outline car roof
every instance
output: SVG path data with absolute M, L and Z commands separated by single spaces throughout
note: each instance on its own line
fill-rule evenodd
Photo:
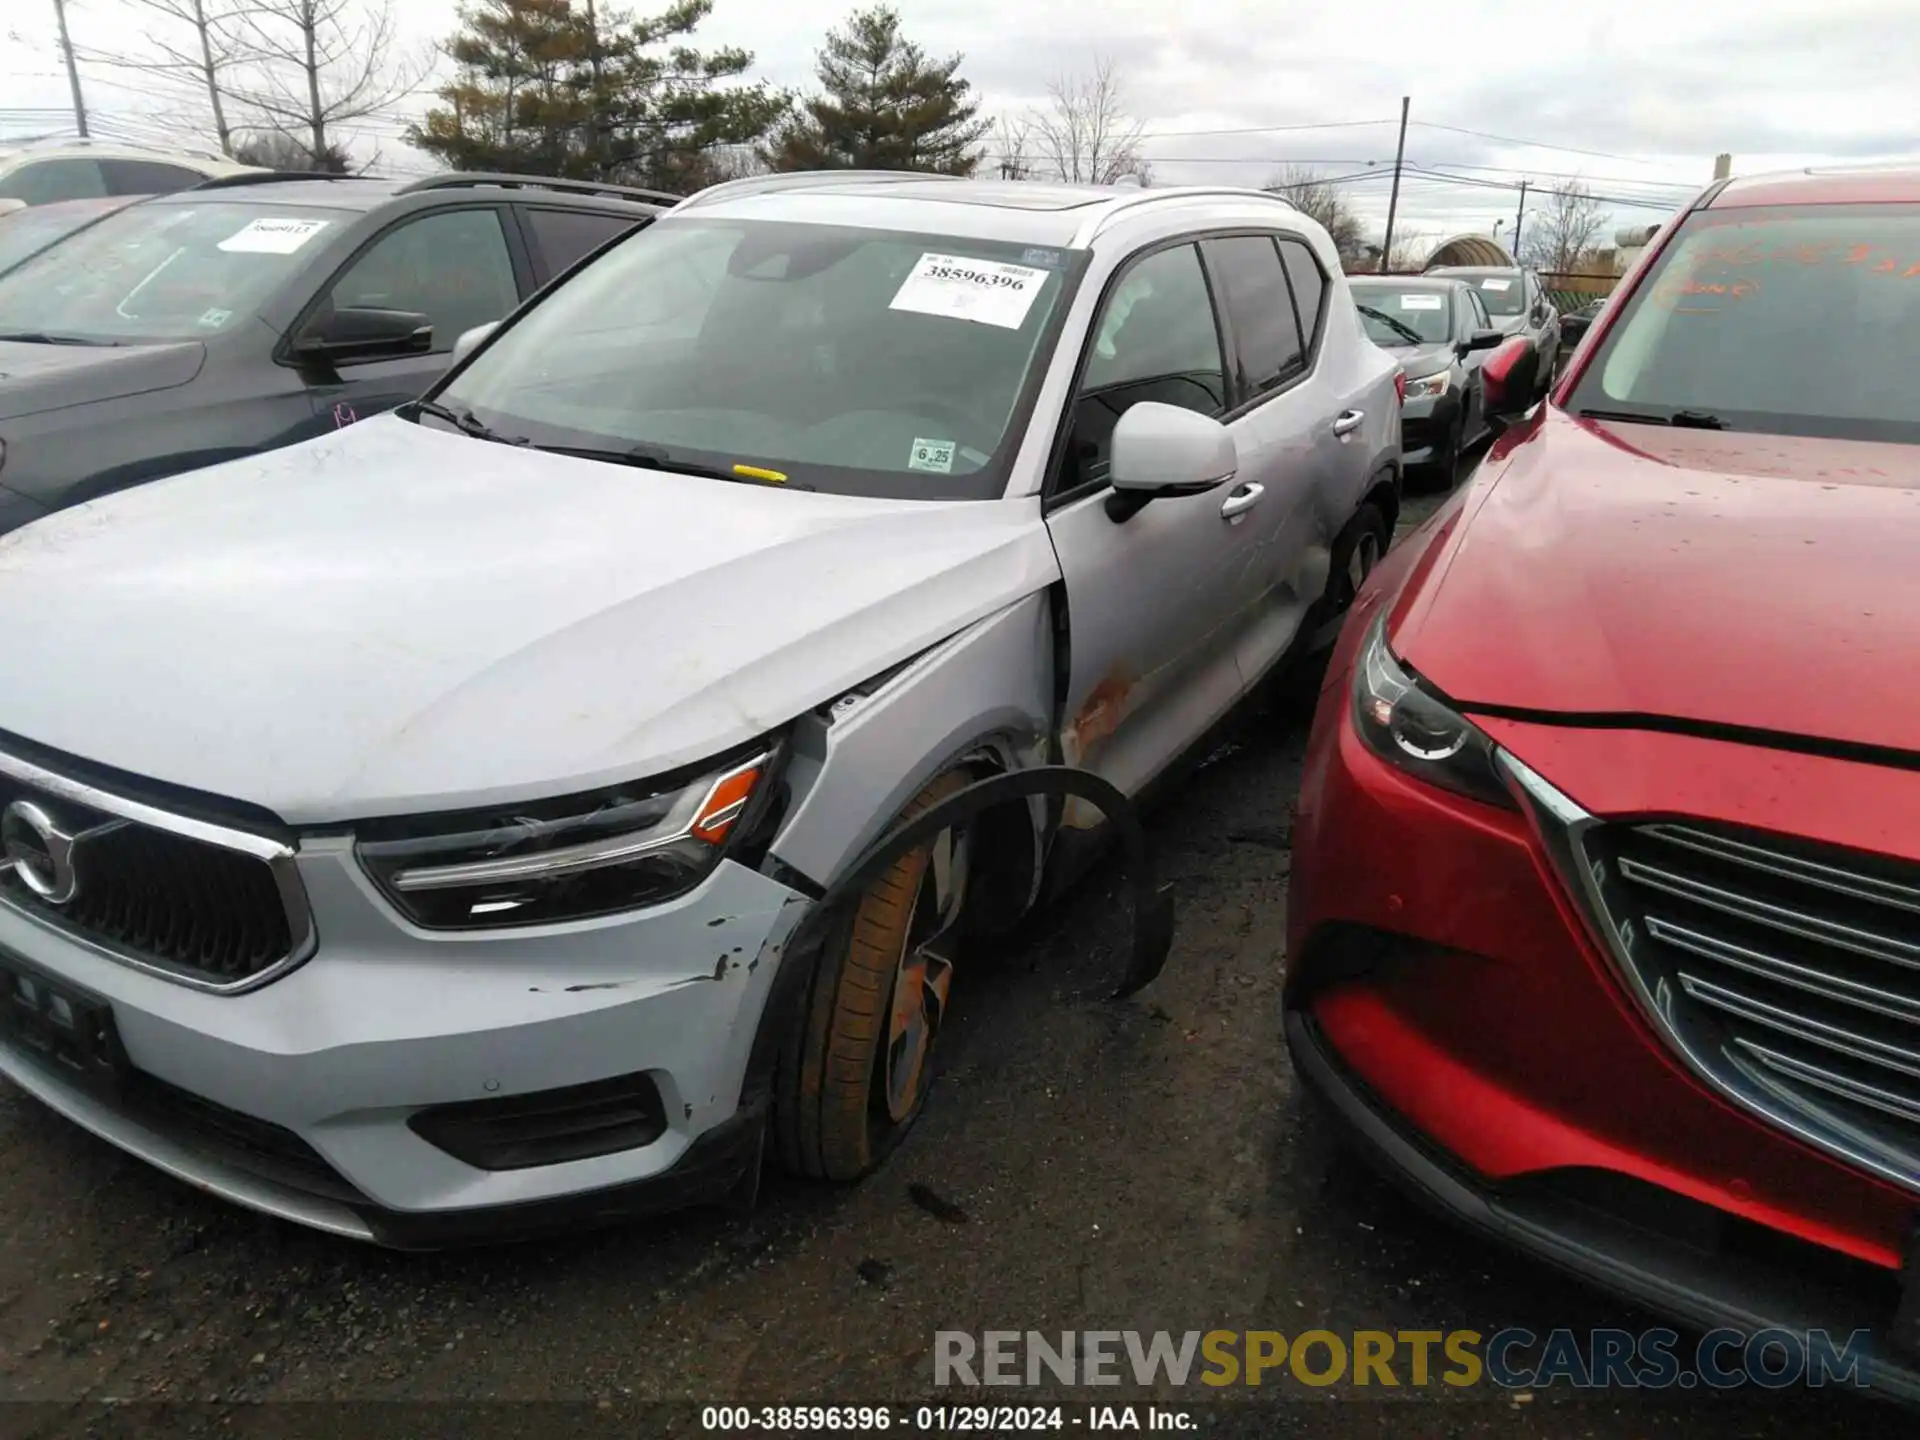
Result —
M 1704 207 L 1713 209 L 1784 205 L 1860 203 L 1920 203 L 1920 166 L 1906 165 L 1814 168 L 1734 179 L 1711 196 Z
M 548 204 L 559 202 L 571 207 L 659 213 L 671 197 L 661 195 L 656 202 L 637 198 L 645 192 L 620 193 L 619 187 L 576 186 L 563 180 L 543 183 L 540 177 L 448 175 L 431 176 L 426 180 L 365 176 L 289 175 L 282 177 L 219 181 L 157 197 L 150 203 L 177 204 L 242 201 L 282 208 L 323 208 L 366 213 L 401 198 L 426 203 L 428 197 L 464 198 L 483 192 L 492 197 L 509 190 L 516 198 Z
M 32 160 L 79 158 L 141 160 L 185 166 L 209 175 L 243 174 L 258 171 L 260 167 L 246 165 L 213 151 L 182 147 L 151 146 L 135 142 L 69 137 L 43 140 L 12 146 L 0 146 L 0 169 L 8 169 L 17 164 Z
M 672 214 L 833 224 L 1055 246 L 1085 245 L 1116 216 L 1205 201 L 1248 209 L 1255 213 L 1283 210 L 1296 223 L 1304 217 L 1288 200 L 1268 192 L 1232 187 L 1128 187 L 1036 181 L 986 180 L 876 172 L 801 172 L 740 180 L 706 190 L 678 205 Z

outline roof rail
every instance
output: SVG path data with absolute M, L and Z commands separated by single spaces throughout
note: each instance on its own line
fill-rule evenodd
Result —
M 515 188 L 542 189 L 564 193 L 590 195 L 670 206 L 679 204 L 683 197 L 666 192 L 607 182 L 488 172 L 452 172 L 428 176 L 403 186 L 397 193 L 409 194 L 441 189 L 492 186 Z
M 1131 192 L 1107 207 L 1094 217 L 1075 239 L 1075 246 L 1087 244 L 1105 230 L 1116 217 L 1133 209 L 1174 200 L 1216 197 L 1256 199 L 1279 203 L 1298 212 L 1299 207 L 1285 195 L 1250 187 L 1216 186 L 1185 186 L 1148 189 Z
M 964 177 L 926 172 L 852 169 L 821 170 L 784 172 L 743 177 L 709 186 L 679 202 L 677 208 L 683 209 L 747 195 L 805 189 L 824 188 L 843 183 L 890 183 L 927 180 L 962 182 Z
M 286 171 L 260 169 L 209 178 L 189 188 L 196 191 L 232 188 L 279 182 L 314 181 L 342 181 L 380 178 L 328 172 Z

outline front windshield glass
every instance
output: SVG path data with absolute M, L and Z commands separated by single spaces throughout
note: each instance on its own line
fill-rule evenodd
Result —
M 1521 272 L 1513 270 L 1459 270 L 1448 272 L 1451 278 L 1460 279 L 1475 289 L 1492 317 L 1496 318 L 1517 316 L 1523 313 L 1525 291 Z
M 1920 208 L 1913 205 L 1822 205 L 1699 211 L 1690 216 L 1621 310 L 1571 398 L 1569 409 L 1602 411 L 1752 432 L 1873 440 L 1920 441 L 1920 411 L 1914 402 L 1915 376 L 1920 369 L 1920 278 L 1920 243 Z
M 205 338 L 252 320 L 260 305 L 308 258 L 310 246 L 353 220 L 350 212 L 222 201 L 199 204 L 138 204 L 100 221 L 0 276 L 0 334 L 37 333 L 108 343 Z
M 4 272 L 28 257 L 97 219 L 108 209 L 96 200 L 29 207 L 0 216 L 0 272 Z
M 1453 331 L 1449 295 L 1438 288 L 1399 287 L 1353 282 L 1351 289 L 1369 337 L 1377 344 L 1390 349 L 1446 342 Z
M 650 453 L 664 465 L 732 474 L 736 465 L 823 490 L 914 498 L 991 498 L 1001 493 L 1026 383 L 1077 270 L 1078 252 L 871 229 L 754 221 L 683 218 L 661 221 L 568 280 L 475 359 L 435 398 L 441 406 L 465 410 L 502 435 L 547 447 Z

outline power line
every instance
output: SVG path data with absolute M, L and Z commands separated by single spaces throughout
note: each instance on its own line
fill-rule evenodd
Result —
M 1396 124 L 1395 119 L 1390 117 L 1382 119 L 1210 129 L 1143 131 L 1137 139 L 1218 136 L 1278 133 L 1289 133 L 1318 130 L 1343 129 Z
M 1631 164 L 1655 165 L 1668 162 L 1632 156 L 1516 138 L 1469 128 L 1434 122 L 1415 121 L 1410 123 L 1428 128 L 1451 132 L 1518 146 L 1617 160 Z

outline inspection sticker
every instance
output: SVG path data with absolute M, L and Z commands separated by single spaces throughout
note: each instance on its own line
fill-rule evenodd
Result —
M 325 220 L 305 220 L 290 218 L 260 218 L 252 221 L 233 235 L 218 244 L 218 250 L 231 253 L 257 253 L 287 255 L 295 253 L 332 222 Z
M 1418 294 L 1404 294 L 1399 297 L 1401 311 L 1440 311 L 1443 307 L 1443 299 L 1440 295 Z
M 1482 279 L 1481 288 L 1488 291 L 1505 292 L 1512 288 L 1512 280 L 1507 278 L 1494 278 L 1490 277 Z
M 913 442 L 909 462 L 910 470 L 940 473 L 951 473 L 956 443 L 952 440 L 916 438 Z
M 890 303 L 891 309 L 959 319 L 1013 329 L 1020 327 L 1046 279 L 1047 271 L 1024 266 L 928 252 L 923 254 Z
M 232 317 L 232 310 L 215 307 L 209 309 L 201 315 L 196 323 L 199 327 L 209 329 L 218 329 L 224 326 Z

